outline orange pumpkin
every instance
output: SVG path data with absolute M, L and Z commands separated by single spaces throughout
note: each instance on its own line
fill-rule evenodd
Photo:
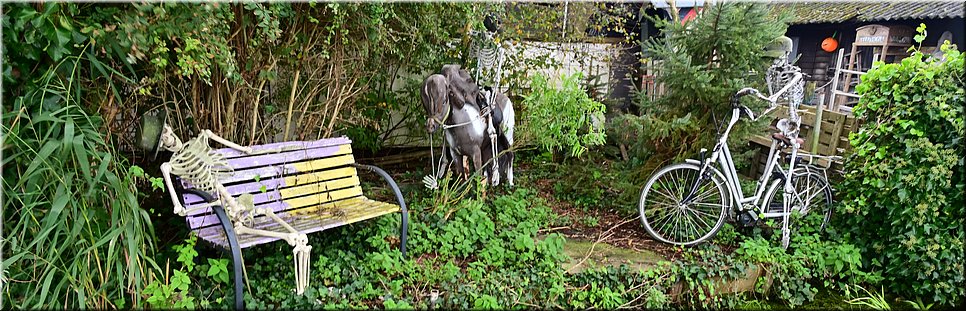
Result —
M 838 43 L 837 40 L 831 37 L 829 37 L 824 39 L 821 43 L 821 47 L 823 51 L 828 52 L 830 53 L 835 51 L 838 47 Z

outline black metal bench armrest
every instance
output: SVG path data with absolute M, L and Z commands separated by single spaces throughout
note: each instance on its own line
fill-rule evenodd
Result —
M 235 310 L 244 310 L 242 279 L 243 273 L 241 251 L 233 226 L 222 205 L 213 205 L 212 209 L 217 216 L 226 234 L 233 258 L 234 271 L 235 301 Z M 211 194 L 201 190 L 193 189 L 183 189 L 181 191 L 199 196 L 208 203 L 216 201 Z
M 401 192 L 393 178 L 384 170 L 376 166 L 354 163 L 352 165 L 357 168 L 373 172 L 383 178 L 392 189 L 396 197 L 398 203 L 401 209 L 402 216 L 401 239 L 401 252 L 404 258 L 406 255 L 406 242 L 408 230 L 408 212 L 406 204 Z
M 209 193 L 198 189 L 192 188 L 190 189 L 181 189 L 181 191 L 199 196 L 200 197 L 206 202 L 210 203 L 215 201 L 214 196 Z

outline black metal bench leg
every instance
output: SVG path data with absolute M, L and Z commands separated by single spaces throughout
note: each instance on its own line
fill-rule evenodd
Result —
M 406 258 L 407 251 L 406 251 L 408 227 L 408 212 L 404 202 L 400 199 L 401 205 L 401 223 L 402 221 L 401 228 L 401 251 L 403 258 Z
M 233 259 L 234 271 L 235 310 L 244 310 L 243 289 L 243 264 L 241 254 L 241 249 L 239 246 L 236 235 L 231 222 L 222 206 L 212 206 L 221 224 L 225 231 L 230 247 Z

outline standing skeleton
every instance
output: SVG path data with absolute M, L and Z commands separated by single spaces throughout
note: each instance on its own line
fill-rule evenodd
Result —
M 224 206 L 237 233 L 271 237 L 282 239 L 294 247 L 296 290 L 297 295 L 303 294 L 308 278 L 310 253 L 312 246 L 308 245 L 307 235 L 298 231 L 279 217 L 269 208 L 255 208 L 252 195 L 246 194 L 234 198 L 219 181 L 220 177 L 230 174 L 231 169 L 222 156 L 211 149 L 208 140 L 210 139 L 247 154 L 253 154 L 252 148 L 238 145 L 218 136 L 209 130 L 205 130 L 198 136 L 183 144 L 170 127 L 165 123 L 161 136 L 161 147 L 174 153 L 169 161 L 161 165 L 162 174 L 174 205 L 174 212 L 181 216 L 217 205 Z M 181 205 L 177 197 L 170 174 L 175 174 L 198 189 L 212 194 L 218 200 L 188 209 Z M 254 216 L 266 215 L 282 226 L 288 232 L 280 232 L 250 228 L 246 224 L 251 223 Z

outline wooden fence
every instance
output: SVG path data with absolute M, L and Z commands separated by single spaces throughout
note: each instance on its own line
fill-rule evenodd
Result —
M 799 137 L 804 139 L 805 143 L 801 150 L 805 153 L 826 156 L 840 156 L 845 157 L 851 149 L 848 139 L 849 133 L 857 130 L 862 120 L 856 118 L 851 114 L 829 111 L 822 111 L 820 133 L 815 135 L 814 127 L 816 118 L 816 108 L 809 106 L 802 106 L 804 111 L 800 111 L 801 121 L 801 129 Z M 754 165 L 747 169 L 747 176 L 758 177 L 764 169 L 771 141 L 770 134 L 778 131 L 774 124 L 789 110 L 785 104 L 773 111 L 770 115 L 775 117 L 768 133 L 751 137 L 750 142 L 758 146 L 758 150 L 753 159 Z M 817 159 L 813 163 L 823 167 L 830 167 L 830 172 L 841 172 L 841 161 L 830 163 L 825 159 Z M 818 144 L 814 145 L 814 139 L 818 139 Z

